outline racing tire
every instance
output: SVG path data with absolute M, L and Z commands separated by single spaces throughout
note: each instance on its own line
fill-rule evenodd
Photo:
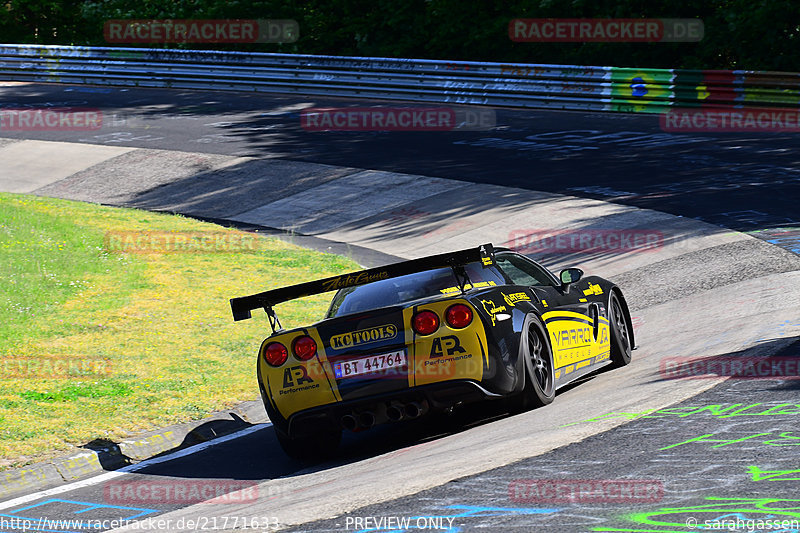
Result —
M 525 410 L 540 407 L 551 403 L 555 397 L 555 375 L 553 355 L 544 326 L 536 316 L 531 314 L 527 316 L 523 325 L 520 342 L 520 354 L 523 359 L 525 370 L 525 382 L 524 389 L 515 403 L 518 409 Z
M 630 338 L 630 319 L 626 311 L 615 292 L 611 292 L 609 299 L 609 323 L 610 331 L 610 354 L 612 362 L 612 368 L 625 366 L 630 363 L 632 356 L 632 348 Z
M 331 430 L 301 437 L 291 437 L 279 429 L 275 428 L 275 433 L 279 444 L 285 453 L 291 458 L 305 462 L 318 462 L 333 457 L 340 443 L 342 434 L 341 430 Z

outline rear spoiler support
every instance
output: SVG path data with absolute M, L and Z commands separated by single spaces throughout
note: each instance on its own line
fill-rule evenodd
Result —
M 274 333 L 281 326 L 273 309 L 274 305 L 294 299 L 374 282 L 420 272 L 442 268 L 452 268 L 463 294 L 466 289 L 466 285 L 471 283 L 463 266 L 478 261 L 485 269 L 495 265 L 493 245 L 489 243 L 479 247 L 421 258 L 308 282 L 242 297 L 234 298 L 230 300 L 234 321 L 250 319 L 252 310 L 262 308 L 267 312 Z
M 463 265 L 452 264 L 451 266 L 454 276 L 457 280 L 458 286 L 463 295 L 466 291 L 466 286 L 469 284 L 471 287 L 473 285 Z
M 268 316 L 269 321 L 273 334 L 283 329 L 279 320 L 272 306 L 271 305 L 267 305 L 263 307 L 265 311 Z

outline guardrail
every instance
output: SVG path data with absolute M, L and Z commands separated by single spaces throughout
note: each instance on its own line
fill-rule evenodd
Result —
M 718 71 L 630 68 L 352 57 L 164 49 L 19 45 L 0 45 L 0 79 L 19 81 L 166 88 L 244 91 L 496 106 L 628 112 L 664 112 L 670 107 L 796 107 L 800 105 L 800 74 L 754 71 Z

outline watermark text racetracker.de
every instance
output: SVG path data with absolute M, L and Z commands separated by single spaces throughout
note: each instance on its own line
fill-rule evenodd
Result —
M 590 18 L 522 18 L 511 20 L 508 27 L 509 38 L 516 42 L 695 42 L 702 41 L 704 34 L 704 24 L 700 19 Z
M 300 114 L 301 126 L 304 130 L 313 132 L 334 131 L 427 131 L 431 132 L 444 131 L 485 131 L 493 129 L 496 125 L 496 115 L 493 109 L 462 107 L 343 107 L 339 108 L 306 108 Z
M 41 108 L 0 108 L 0 132 L 7 131 L 90 131 L 102 129 L 103 124 L 103 114 L 100 109 L 90 108 L 69 108 L 43 107 Z
M 662 130 L 669 133 L 684 132 L 800 132 L 800 111 L 796 109 L 769 109 L 747 108 L 713 109 L 697 109 L 675 108 L 660 115 L 660 125 Z
M 104 23 L 104 38 L 109 43 L 244 43 L 289 43 L 296 42 L 299 36 L 299 25 L 295 20 L 285 19 L 218 19 L 212 20 L 190 19 L 180 20 L 109 20 Z
M 516 479 L 509 483 L 509 498 L 516 503 L 566 503 L 570 502 L 597 503 L 628 503 L 632 502 L 651 503 L 661 501 L 664 493 L 663 484 L 660 480 L 648 479 Z
M 104 241 L 106 251 L 116 253 L 139 253 L 143 254 L 178 253 L 252 253 L 267 248 L 267 241 L 254 234 L 230 230 L 232 231 L 200 231 L 188 232 L 166 231 L 110 231 L 105 234 Z
M 659 250 L 664 247 L 664 235 L 662 231 L 646 229 L 587 229 L 565 230 L 539 229 L 519 229 L 510 231 L 508 239 L 508 246 L 515 251 L 525 254 L 542 253 L 564 254 L 568 253 L 627 252 L 647 252 Z
M 95 379 L 109 376 L 112 372 L 112 362 L 108 359 L 100 357 L 55 356 L 0 357 L 0 379 Z
M 662 359 L 659 366 L 659 375 L 665 379 L 706 379 L 722 377 L 729 377 L 737 379 L 757 379 L 790 380 L 800 379 L 800 358 L 788 356 L 760 357 L 723 356 L 719 357 L 696 358 L 688 357 L 670 357 Z
M 120 506 L 140 506 L 162 504 L 180 504 L 184 505 L 201 503 L 212 504 L 235 504 L 252 503 L 258 501 L 261 494 L 259 484 L 254 481 L 220 480 L 160 480 L 158 481 L 112 481 L 105 484 L 103 490 L 105 503 Z

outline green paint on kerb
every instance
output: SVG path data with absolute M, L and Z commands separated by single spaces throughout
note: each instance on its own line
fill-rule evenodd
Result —
M 790 470 L 762 470 L 757 466 L 750 466 L 748 469 L 748 473 L 752 474 L 752 480 L 755 481 L 769 480 L 788 481 L 800 481 L 800 469 Z M 789 474 L 797 474 L 797 477 L 781 477 Z
M 770 406 L 762 403 L 756 403 L 745 406 L 741 404 L 723 404 L 700 406 L 671 407 L 662 409 L 651 409 L 636 413 L 620 412 L 611 412 L 584 420 L 563 425 L 558 427 L 566 427 L 582 423 L 614 418 L 625 418 L 629 419 L 646 418 L 663 418 L 671 416 L 683 418 L 705 413 L 717 418 L 726 418 L 746 416 L 767 416 L 790 415 L 800 415 L 800 404 L 794 404 L 784 403 Z M 760 412 L 751 411 L 760 406 L 764 406 Z
M 682 442 L 664 447 L 659 449 L 659 451 L 665 450 L 694 442 L 713 443 L 722 443 L 712 446 L 712 448 L 717 448 L 745 441 L 754 438 L 773 434 L 769 432 L 746 436 L 736 439 L 715 439 L 707 438 L 716 435 L 711 433 L 692 438 Z M 778 447 L 791 446 L 800 446 L 800 442 L 790 443 L 792 442 L 779 444 L 775 442 L 787 440 L 790 441 L 800 441 L 800 436 L 794 436 L 789 432 L 781 432 L 778 436 L 781 438 L 760 441 L 761 444 Z
M 595 527 L 591 529 L 591 531 L 600 532 L 618 532 L 641 533 L 697 533 L 698 529 L 686 529 L 685 523 L 682 529 L 678 530 L 674 529 L 664 530 L 666 529 L 647 529 L 615 528 Z
M 608 413 L 594 417 L 585 420 L 563 425 L 558 427 L 567 427 L 572 425 L 576 425 L 584 422 L 588 422 L 614 418 L 623 418 L 634 419 L 639 418 L 649 413 L 657 411 L 657 409 L 652 409 L 637 413 L 614 412 Z
M 768 515 L 752 519 L 759 520 L 800 520 L 800 499 L 762 498 L 738 498 L 706 497 L 705 501 L 717 502 L 712 504 L 683 507 L 668 507 L 649 512 L 633 513 L 621 516 L 624 519 L 642 526 L 657 526 L 659 529 L 593 527 L 591 531 L 606 532 L 657 533 L 696 533 L 704 527 L 687 528 L 686 519 L 693 518 L 697 520 L 698 526 L 703 525 L 705 520 L 716 520 L 721 515 L 740 513 L 751 519 L 748 515 Z M 654 519 L 664 515 L 686 515 L 681 522 L 670 522 Z M 794 505 L 775 506 L 767 507 L 773 504 L 786 502 Z
M 763 433 L 755 434 L 737 439 L 730 439 L 726 440 L 720 439 L 710 439 L 706 438 L 716 435 L 712 433 L 694 437 L 686 441 L 664 447 L 658 450 L 661 451 L 693 442 L 712 442 L 723 443 L 712 446 L 712 448 L 716 448 L 725 446 L 739 442 L 742 442 L 760 436 L 770 435 L 771 433 Z
M 672 529 L 672 527 L 674 526 L 669 526 L 671 529 L 647 529 L 613 528 L 593 528 L 592 531 L 603 532 L 619 532 L 642 533 L 696 533 L 705 529 L 703 528 L 688 529 L 685 523 L 681 525 L 681 529 Z

